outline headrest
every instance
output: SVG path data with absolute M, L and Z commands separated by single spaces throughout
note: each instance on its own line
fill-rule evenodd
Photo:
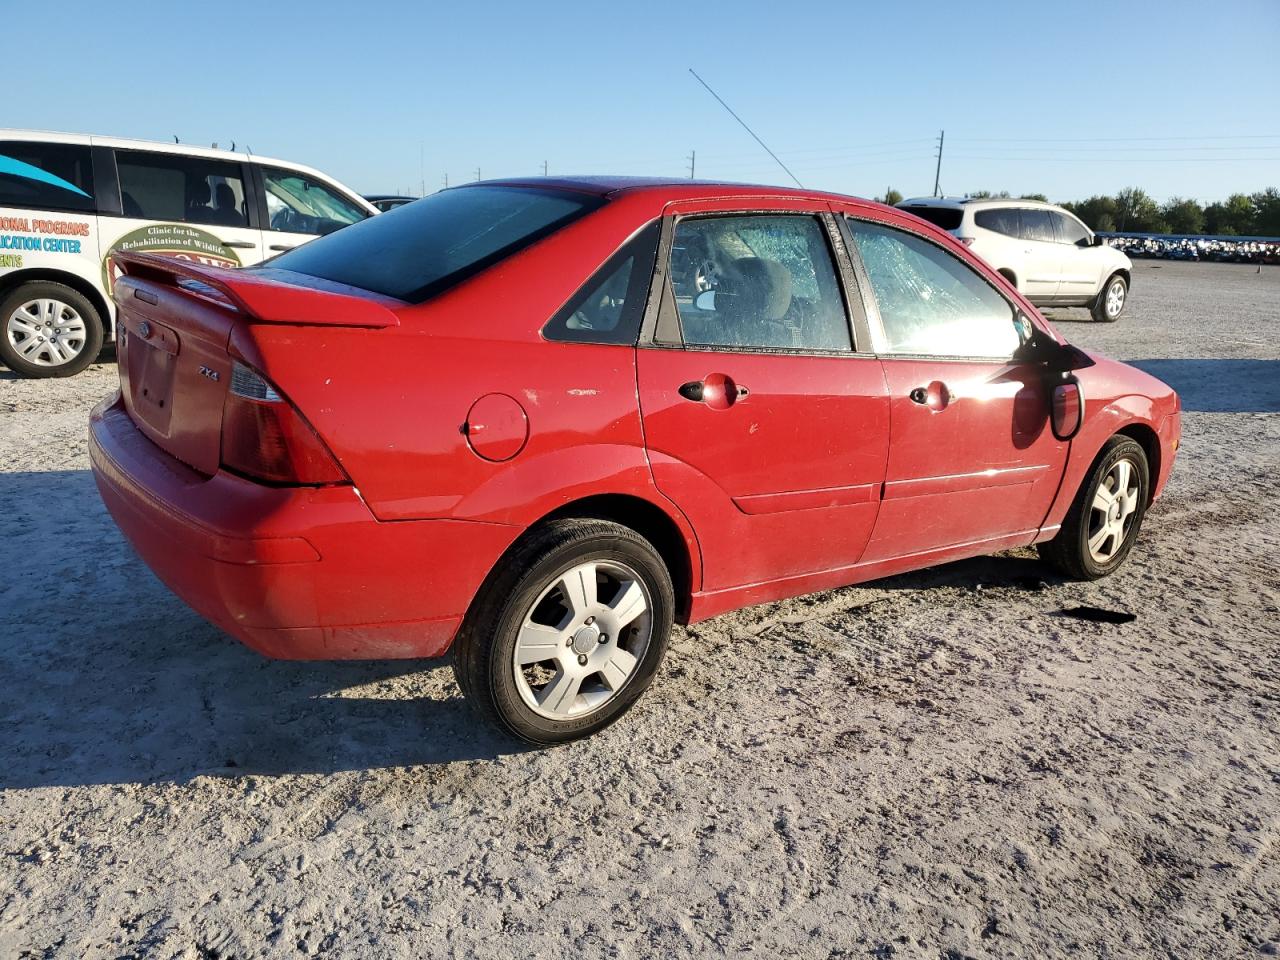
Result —
M 721 278 L 716 290 L 716 310 L 728 319 L 765 320 L 776 321 L 784 318 L 790 306 L 792 297 L 792 278 L 788 269 L 778 261 L 755 257 L 745 257 L 731 261 Z

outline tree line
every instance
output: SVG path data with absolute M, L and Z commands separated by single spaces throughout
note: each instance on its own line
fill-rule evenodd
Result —
M 1174 197 L 1160 204 L 1139 188 L 1126 188 L 1111 196 L 1096 195 L 1081 201 L 1069 201 L 1059 204 L 1077 216 L 1095 231 L 1167 234 L 1250 236 L 1280 237 L 1280 190 L 1273 187 L 1252 194 L 1234 193 L 1224 201 L 1201 205 L 1197 200 Z M 1012 198 L 1008 192 L 977 191 L 967 195 L 973 198 Z M 883 199 L 885 203 L 893 204 L 902 201 L 902 194 L 890 188 Z M 1047 201 L 1044 194 L 1025 194 L 1018 199 Z

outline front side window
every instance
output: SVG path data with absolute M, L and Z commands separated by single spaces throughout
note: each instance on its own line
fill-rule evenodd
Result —
M 1051 212 L 1050 215 L 1054 223 L 1058 242 L 1066 244 L 1083 245 L 1089 239 L 1089 233 L 1082 224 L 1073 217 L 1061 213 Z
M 0 141 L 0 205 L 72 212 L 91 212 L 95 210 L 94 191 L 90 148 L 86 145 L 36 142 Z
M 1054 231 L 1052 218 L 1049 211 L 1029 208 L 1020 210 L 1021 236 L 1023 240 L 1046 242 L 1055 242 L 1056 238 Z
M 1013 238 L 1020 238 L 1020 231 L 1019 210 L 1011 208 L 986 208 L 975 211 L 974 216 L 974 222 L 976 226 Z
M 670 275 L 684 341 L 686 345 L 831 351 L 852 349 L 847 316 L 824 226 L 818 218 L 805 215 L 757 215 L 682 219 L 676 226 L 672 243 Z
M 592 196 L 569 191 L 517 187 L 471 186 L 445 190 L 311 241 L 270 261 L 271 267 L 289 270 L 412 302 L 423 301 L 473 274 L 512 255 L 598 207 L 602 201 Z
M 367 211 L 353 201 L 317 180 L 295 171 L 264 168 L 263 172 L 269 225 L 271 230 L 316 235 L 324 235 L 368 217 Z
M 1010 358 L 1019 345 L 1012 306 L 973 269 L 942 249 L 916 235 L 881 225 L 850 219 L 849 226 L 878 305 L 888 353 L 927 356 Z
M 158 152 L 117 150 L 116 157 L 120 184 L 123 215 L 130 218 L 236 227 L 248 226 L 247 211 L 241 165 L 233 162 Z

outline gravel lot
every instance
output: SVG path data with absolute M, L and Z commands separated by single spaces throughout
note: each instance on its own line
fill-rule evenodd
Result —
M 0 510 L 5 518 L 0 585 L 0 956 L 245 958 L 265 955 L 554 957 L 792 956 L 815 957 L 1243 957 L 1280 955 L 1280 271 L 1278 267 L 1138 262 L 1130 311 L 1117 325 L 1092 324 L 1083 310 L 1056 315 L 1068 338 L 1138 364 L 1176 385 L 1185 399 L 1184 446 L 1171 484 L 1123 573 L 1092 585 L 1058 582 L 1026 550 L 739 612 L 677 633 L 665 671 L 635 712 L 599 737 L 552 751 L 528 751 L 476 725 L 443 664 L 294 664 L 266 661 L 217 632 L 167 593 L 126 546 L 102 508 L 87 467 L 85 413 L 116 380 L 109 363 L 70 381 L 19 382 L 0 370 Z M 1084 604 L 1136 613 L 1137 622 L 1120 626 L 1070 620 L 1060 610 Z

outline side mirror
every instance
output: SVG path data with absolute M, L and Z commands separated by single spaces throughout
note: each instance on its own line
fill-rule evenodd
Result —
M 1101 246 L 1106 245 L 1106 239 L 1096 234 L 1091 234 L 1089 246 Z
M 1050 372 L 1063 373 L 1086 368 L 1096 363 L 1089 356 L 1073 345 L 1060 343 L 1039 329 L 1023 313 L 1017 313 L 1014 322 L 1021 343 L 1014 355 L 1014 361 L 1042 365 Z
M 695 298 L 694 303 L 697 310 L 709 312 L 714 312 L 715 308 L 715 300 L 716 294 L 714 290 L 706 290 L 701 293 Z

